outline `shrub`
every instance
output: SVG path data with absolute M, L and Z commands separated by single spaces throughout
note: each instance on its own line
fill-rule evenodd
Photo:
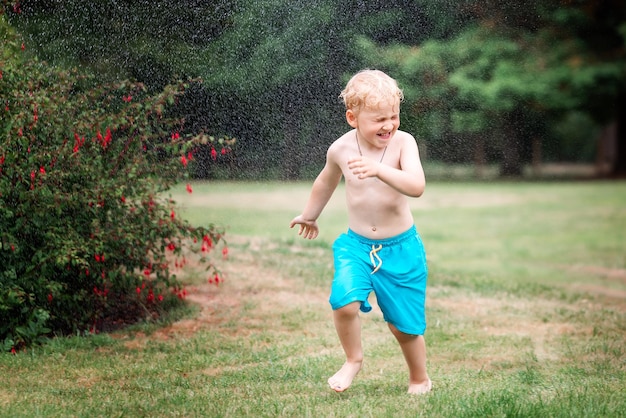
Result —
M 168 117 L 189 84 L 181 82 L 168 86 L 159 94 L 149 95 L 143 85 L 126 81 L 98 87 L 94 78 L 74 70 L 62 70 L 27 56 L 26 48 L 0 16 L 0 183 L 0 349 L 7 350 L 34 343 L 49 335 L 95 331 L 114 321 L 122 322 L 159 314 L 161 300 L 184 295 L 181 285 L 172 270 L 185 264 L 193 250 L 206 265 L 212 280 L 220 278 L 218 270 L 208 257 L 209 251 L 223 242 L 223 231 L 213 225 L 206 227 L 192 227 L 177 215 L 175 202 L 163 196 L 170 187 L 187 176 L 186 166 L 200 146 L 214 147 L 224 143 L 207 136 L 185 133 L 184 120 Z

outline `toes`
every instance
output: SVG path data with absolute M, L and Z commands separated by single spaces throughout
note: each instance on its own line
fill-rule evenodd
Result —
M 334 381 L 330 381 L 329 379 L 328 383 L 331 389 L 337 392 L 342 392 L 346 389 L 344 388 L 343 388 L 340 382 Z

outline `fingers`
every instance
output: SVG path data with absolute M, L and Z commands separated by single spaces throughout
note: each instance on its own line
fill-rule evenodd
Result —
M 358 167 L 363 165 L 364 161 L 362 157 L 353 157 L 348 160 L 348 168 L 351 169 Z
M 302 225 L 299 232 L 299 235 L 306 239 L 311 239 L 309 240 L 316 238 L 318 234 L 317 228 L 313 228 L 307 225 Z
M 362 157 L 356 157 L 348 160 L 348 167 L 355 176 L 360 179 L 363 179 L 376 176 L 376 172 L 375 168 L 370 161 Z
M 306 239 L 313 239 L 317 237 L 318 233 L 317 228 L 315 228 L 309 225 L 305 224 L 301 224 L 299 232 L 299 235 Z
M 306 239 L 315 239 L 318 235 L 318 230 L 317 226 L 313 225 L 309 225 L 308 223 L 301 221 L 296 218 L 290 222 L 290 228 L 293 228 L 295 225 L 299 225 L 298 235 Z

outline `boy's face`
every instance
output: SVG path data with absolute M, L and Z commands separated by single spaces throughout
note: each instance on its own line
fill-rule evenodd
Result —
M 358 130 L 359 138 L 364 140 L 376 148 L 382 148 L 386 147 L 400 126 L 400 115 L 399 103 L 388 103 L 384 102 L 375 108 L 369 107 L 362 108 L 357 112 L 349 109 L 346 113 L 346 118 L 349 125 Z

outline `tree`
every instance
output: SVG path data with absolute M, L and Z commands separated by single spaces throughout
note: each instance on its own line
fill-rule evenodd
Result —
M 529 2 L 535 12 L 542 11 L 544 18 L 525 26 L 502 20 L 508 14 L 493 12 L 493 5 L 479 6 L 492 12 L 481 17 L 450 39 L 426 42 L 418 47 L 404 46 L 380 47 L 364 41 L 365 54 L 371 57 L 372 62 L 381 61 L 401 74 L 402 81 L 409 86 L 410 108 L 427 113 L 425 120 L 440 120 L 431 130 L 473 139 L 478 154 L 484 150 L 484 137 L 502 152 L 501 165 L 503 175 L 520 175 L 523 149 L 539 149 L 531 144 L 541 135 L 548 135 L 548 127 L 572 111 L 588 113 L 598 124 L 617 118 L 617 107 L 612 105 L 623 95 L 626 63 L 623 51 L 624 41 L 616 36 L 619 26 L 596 24 L 604 29 L 602 39 L 608 39 L 611 46 L 602 53 L 590 47 L 589 40 L 574 36 L 591 25 L 590 15 L 582 12 L 580 5 L 565 7 L 549 7 L 543 2 Z M 624 8 L 616 8 L 615 12 L 622 12 Z M 475 160 L 484 161 L 480 156 Z

